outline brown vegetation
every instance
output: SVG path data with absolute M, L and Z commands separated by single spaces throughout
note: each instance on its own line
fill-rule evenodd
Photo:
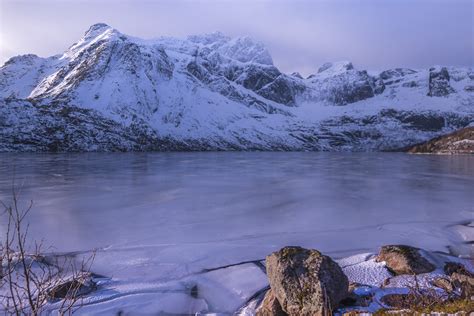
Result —
M 26 222 L 26 218 L 33 206 L 32 200 L 24 210 L 19 207 L 18 193 L 13 185 L 11 203 L 7 204 L 0 202 L 4 209 L 2 214 L 6 224 L 6 230 L 0 238 L 0 310 L 8 314 L 19 315 L 38 315 L 43 312 L 48 302 L 59 302 L 55 308 L 60 315 L 71 314 L 82 306 L 82 294 L 92 279 L 89 271 L 95 255 L 93 255 L 77 263 L 74 257 L 46 256 L 42 242 L 29 242 L 28 235 L 29 226 Z

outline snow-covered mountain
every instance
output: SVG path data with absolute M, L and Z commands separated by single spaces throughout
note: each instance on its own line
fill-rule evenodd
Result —
M 474 120 L 474 72 L 472 68 L 438 67 L 427 69 L 392 69 L 376 73 L 356 69 L 351 62 L 325 63 L 306 79 L 297 73 L 285 74 L 278 70 L 265 46 L 249 38 L 230 38 L 220 33 L 192 36 L 185 39 L 167 38 L 145 40 L 125 35 L 105 24 L 94 24 L 81 39 L 62 54 L 46 58 L 30 55 L 13 57 L 0 68 L 0 151 L 219 150 L 387 150 L 408 146 L 471 124 Z

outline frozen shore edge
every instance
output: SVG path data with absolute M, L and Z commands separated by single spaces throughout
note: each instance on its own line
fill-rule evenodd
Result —
M 328 315 L 328 310 L 316 304 L 317 300 L 321 299 L 325 302 L 331 302 L 325 294 L 315 293 L 313 285 L 322 280 L 323 289 L 338 288 L 337 292 L 340 297 L 329 309 L 334 315 L 351 315 L 395 312 L 414 313 L 425 309 L 410 310 L 403 307 L 403 302 L 414 293 L 430 296 L 436 295 L 436 299 L 446 299 L 446 307 L 451 302 L 463 302 L 452 308 L 459 308 L 442 310 L 438 312 L 455 312 L 459 315 L 468 315 L 474 306 L 474 261 L 472 257 L 458 257 L 448 253 L 432 252 L 413 247 L 401 245 L 382 246 L 378 254 L 372 253 L 363 253 L 333 260 L 317 251 L 296 247 L 285 247 L 261 260 L 239 262 L 222 266 L 208 268 L 169 282 L 154 284 L 135 283 L 106 276 L 91 274 L 92 288 L 85 296 L 79 314 L 129 314 L 134 312 L 195 315 L 266 315 Z M 308 297 L 302 300 L 301 312 L 287 313 L 278 308 L 278 299 L 274 296 L 272 300 L 267 299 L 271 292 L 286 292 L 272 282 L 275 277 L 275 268 L 270 272 L 276 261 L 269 263 L 269 257 L 281 252 L 290 254 L 287 259 L 278 258 L 278 264 L 287 265 L 285 279 L 282 284 L 290 284 L 296 280 L 287 279 L 288 275 L 297 275 L 298 283 L 311 281 L 311 289 L 297 293 L 296 297 Z M 328 264 L 317 265 L 308 280 L 308 270 L 315 261 L 304 256 L 302 260 L 296 256 L 309 251 L 313 255 L 325 257 L 336 264 L 344 276 L 337 280 L 332 276 L 324 277 Z M 48 305 L 47 310 L 54 311 L 58 302 Z M 229 293 L 240 298 L 234 300 Z M 435 305 L 433 312 L 438 308 L 442 305 Z M 269 310 L 268 300 L 273 304 Z M 348 288 L 340 289 L 341 285 Z M 288 258 L 292 259 L 284 263 Z

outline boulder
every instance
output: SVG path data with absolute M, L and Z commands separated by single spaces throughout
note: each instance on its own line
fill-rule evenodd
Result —
M 376 259 L 377 262 L 385 262 L 388 269 L 396 275 L 407 274 L 418 274 L 432 272 L 436 267 L 420 254 L 420 249 L 404 245 L 388 245 L 382 247 Z
M 285 316 L 287 315 L 283 310 L 279 302 L 275 296 L 272 290 L 271 289 L 267 291 L 263 300 L 256 312 L 256 316 Z
M 330 257 L 323 255 L 319 251 L 306 249 L 299 247 L 285 247 L 278 251 L 273 253 L 266 258 L 266 265 L 270 286 L 275 296 L 281 305 L 283 311 L 290 315 L 326 315 L 335 310 L 339 302 L 347 296 L 349 283 L 347 278 L 337 263 L 333 261 Z
M 431 68 L 429 75 L 429 91 L 427 95 L 433 97 L 437 97 L 446 96 L 456 91 L 450 86 L 450 76 L 448 71 L 446 67 L 440 68 Z

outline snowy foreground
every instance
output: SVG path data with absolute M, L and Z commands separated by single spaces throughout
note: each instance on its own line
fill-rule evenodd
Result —
M 254 315 L 269 286 L 265 270 L 265 261 L 256 260 L 251 262 L 244 262 L 212 267 L 198 271 L 185 273 L 176 279 L 151 282 L 132 282 L 116 277 L 96 276 L 93 280 L 98 285 L 97 289 L 85 296 L 83 305 L 78 314 L 116 315 L 120 313 L 127 315 L 164 313 L 171 314 L 206 315 Z M 415 281 L 421 289 L 437 289 L 441 294 L 443 290 L 433 285 L 434 280 L 444 276 L 443 267 L 446 262 L 455 262 L 463 264 L 468 270 L 474 273 L 474 263 L 472 259 L 464 259 L 440 253 L 430 253 L 423 250 L 422 255 L 437 267 L 432 273 L 418 274 L 416 282 L 413 276 L 407 275 L 394 276 L 388 271 L 384 262 L 376 262 L 374 253 L 359 254 L 336 260 L 350 282 L 358 284 L 353 293 L 359 296 L 370 298 L 367 306 L 340 307 L 335 314 L 339 314 L 353 310 L 372 312 L 388 307 L 380 300 L 385 294 L 405 294 L 415 287 Z M 60 303 L 52 303 L 45 308 L 52 312 Z M 111 260 L 106 251 L 97 255 L 100 261 L 102 256 Z M 470 226 L 472 239 L 474 228 Z M 131 258 L 131 261 L 140 260 Z
M 425 69 L 398 68 L 372 72 L 358 69 L 348 61 L 328 63 L 314 69 L 314 74 L 304 78 L 297 73 L 287 74 L 278 71 L 266 47 L 250 38 L 230 38 L 220 33 L 191 36 L 184 39 L 164 38 L 145 40 L 126 35 L 105 24 L 94 24 L 81 38 L 62 54 L 46 58 L 30 55 L 16 56 L 0 67 L 0 151 L 121 151 L 180 150 L 254 150 L 371 151 L 392 150 L 415 144 L 469 125 L 474 121 L 474 73 L 472 68 L 440 67 Z

